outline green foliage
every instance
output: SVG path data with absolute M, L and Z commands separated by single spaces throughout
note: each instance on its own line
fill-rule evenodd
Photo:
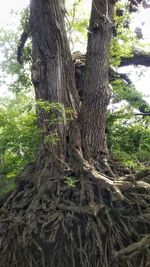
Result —
M 86 46 L 87 36 L 87 29 L 89 21 L 90 11 L 91 10 L 86 8 L 87 2 L 86 0 L 71 0 L 73 1 L 68 0 L 67 2 L 66 0 L 67 14 L 67 20 L 66 22 L 69 42 L 70 44 L 71 50 L 85 50 Z M 89 0 L 88 3 L 89 7 L 91 3 L 91 0 Z M 78 43 L 78 48 L 77 46 Z
M 30 76 L 30 68 L 31 50 L 31 46 L 30 42 L 26 48 L 25 48 L 23 52 L 24 58 L 24 63 L 22 67 L 17 61 L 17 45 L 19 44 L 19 40 L 21 33 L 20 31 L 16 32 L 11 30 L 8 30 L 0 29 L 0 50 L 2 59 L 0 63 L 0 68 L 3 75 L 3 79 L 1 76 L 1 84 L 6 84 L 7 86 L 12 92 L 17 93 L 24 91 L 28 92 L 32 90 L 32 86 Z
M 58 143 L 59 139 L 57 134 L 55 133 L 51 134 L 46 136 L 44 142 L 46 143 L 44 144 L 49 144 L 56 145 Z
M 76 183 L 79 181 L 74 178 L 76 177 L 70 176 L 64 176 L 64 182 L 71 188 L 75 188 L 76 187 Z
M 3 76 L 1 74 L 1 84 L 6 84 L 9 89 L 10 90 L 15 93 L 20 93 L 18 92 L 24 91 L 28 92 L 32 90 L 32 85 L 30 77 L 31 63 L 31 56 L 32 50 L 30 38 L 25 45 L 22 52 L 23 52 L 23 62 L 22 67 L 17 61 L 17 51 L 20 41 L 21 34 L 25 31 L 29 33 L 29 37 L 30 36 L 29 27 L 29 8 L 26 8 L 21 12 L 20 17 L 21 17 L 20 22 L 20 26 L 17 28 L 12 30 L 10 27 L 6 29 L 1 28 L 0 31 L 0 47 L 1 57 L 0 66 L 1 72 Z
M 117 9 L 121 9 L 123 10 L 123 14 L 124 15 L 120 16 L 115 15 L 114 20 L 115 25 L 116 29 L 116 34 L 112 39 L 110 51 L 110 61 L 113 66 L 119 66 L 120 62 L 121 62 L 121 58 L 126 57 L 131 57 L 133 53 L 133 47 L 134 43 L 137 43 L 137 38 L 136 40 L 135 34 L 129 27 L 125 27 L 125 23 L 129 21 L 130 21 L 130 16 L 127 7 L 126 3 L 122 3 L 122 1 L 118 1 L 116 8 Z
M 131 107 L 136 109 L 140 109 L 142 106 L 146 112 L 146 110 L 148 111 L 150 110 L 150 106 L 143 98 L 143 94 L 137 90 L 136 89 L 133 85 L 127 85 L 123 80 L 119 79 L 115 79 L 112 83 L 113 89 L 112 103 L 118 103 L 122 101 L 122 100 L 126 100 L 130 106 Z
M 40 140 L 40 136 L 37 129 L 36 122 L 36 118 L 33 97 L 25 95 L 33 90 L 30 77 L 31 61 L 31 54 L 32 50 L 30 38 L 23 50 L 23 56 L 24 62 L 22 67 L 17 61 L 17 48 L 21 34 L 24 30 L 29 31 L 29 8 L 22 11 L 20 26 L 16 31 L 0 29 L 0 47 L 2 55 L 2 59 L 0 65 L 1 72 L 4 79 L 1 78 L 1 84 L 5 83 L 10 90 L 16 93 L 16 98 L 12 99 L 1 99 L 0 102 L 0 194 L 5 191 L 10 190 L 14 185 L 13 179 L 27 163 L 34 160 Z M 133 108 L 137 109 L 143 105 L 147 105 L 142 96 L 135 88 L 128 86 L 118 78 L 113 83 L 113 93 L 112 104 L 119 104 L 125 100 L 129 103 L 123 108 L 119 107 L 117 110 L 113 109 L 113 112 L 108 114 L 107 119 L 107 134 L 109 149 L 115 155 L 126 165 L 138 168 L 149 163 L 150 157 L 149 149 L 150 145 L 150 130 L 148 127 L 150 121 L 149 117 L 141 119 L 133 117 Z M 66 23 L 70 42 L 72 50 L 85 50 L 87 37 L 87 29 L 89 21 L 90 9 L 85 8 L 87 4 L 87 0 L 67 0 L 67 6 Z M 123 16 L 115 16 L 115 22 L 117 29 L 117 35 L 113 37 L 110 52 L 110 63 L 114 66 L 119 66 L 122 57 L 128 57 L 132 56 L 133 45 L 137 47 L 137 41 L 133 32 L 128 28 L 124 27 L 126 21 L 130 20 L 129 14 L 125 5 L 118 1 L 117 8 L 122 8 L 124 12 Z M 36 102 L 38 107 L 49 113 L 49 127 L 59 123 L 66 123 L 73 119 L 73 110 L 69 107 L 65 107 L 60 103 L 50 103 L 47 101 L 40 100 Z M 52 133 L 47 135 L 44 141 L 47 144 L 51 144 L 56 145 L 59 140 L 57 134 Z M 76 186 L 77 181 L 74 176 L 65 177 L 65 183 L 73 188 Z M 91 0 L 89 0 L 87 5 L 91 5 Z M 145 49 L 144 43 L 142 46 Z
M 21 11 L 20 18 L 21 18 L 20 21 L 20 29 L 23 31 L 29 32 L 30 31 L 29 26 L 30 21 L 29 23 L 30 19 L 30 10 L 28 6 L 27 8 L 25 8 Z
M 37 105 L 41 108 L 45 110 L 45 111 L 49 113 L 49 126 L 52 125 L 60 123 L 66 124 L 68 121 L 72 120 L 73 110 L 69 107 L 65 108 L 63 104 L 61 103 L 55 102 L 51 103 L 47 101 L 42 100 L 38 100 L 37 102 L 36 100 Z
M 107 121 L 107 133 L 108 145 L 111 152 L 113 154 L 122 161 L 125 165 L 136 168 L 136 169 L 140 169 L 149 164 L 150 160 L 150 155 L 149 151 L 150 143 L 150 119 L 149 117 L 141 119 L 142 118 L 136 118 L 131 114 L 132 110 L 128 107 L 123 108 L 125 109 L 120 109 L 112 114 L 108 114 Z
M 63 113 L 64 112 L 64 108 L 63 104 L 55 102 L 51 103 L 48 101 L 41 100 L 37 100 L 36 102 L 38 106 L 39 106 L 47 112 L 56 111 Z
M 12 178 L 16 176 L 25 165 L 29 162 L 35 159 L 35 157 L 38 147 L 40 141 L 40 137 L 38 133 L 36 122 L 36 118 L 34 106 L 34 102 L 33 98 L 25 96 L 20 94 L 14 99 L 1 99 L 0 102 L 0 182 L 2 187 L 0 187 L 0 193 L 4 189 L 6 184 L 7 189 L 12 186 L 13 186 L 13 182 Z M 3 188 L 2 183 L 4 186 Z

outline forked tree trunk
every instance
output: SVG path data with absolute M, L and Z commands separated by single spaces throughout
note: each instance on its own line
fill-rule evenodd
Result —
M 96 161 L 100 164 L 107 155 L 107 150 L 105 132 L 105 115 L 110 96 L 108 81 L 108 53 L 111 36 L 113 10 L 114 0 L 94 0 L 93 3 L 89 31 L 85 84 L 82 104 L 80 103 L 75 84 L 74 69 L 65 31 L 64 20 L 64 0 L 31 0 L 31 29 L 33 49 L 33 56 L 32 79 L 34 85 L 37 104 L 38 123 L 42 133 L 43 139 L 36 162 L 28 166 L 21 175 L 21 180 L 16 188 L 6 200 L 0 202 L 1 207 L 0 240 L 1 258 L 0 263 L 2 267 L 102 267 L 122 267 L 137 266 L 146 267 L 149 262 L 148 257 L 149 236 L 146 236 L 149 223 L 148 203 L 149 197 L 147 191 L 150 187 L 147 183 L 134 182 L 118 180 L 114 182 L 95 170 L 94 166 Z M 129 189 L 135 190 L 132 195 L 131 191 L 123 197 L 119 188 L 125 192 Z M 70 115 L 68 120 L 66 108 L 70 108 Z M 133 242 L 141 240 L 140 234 L 144 236 L 140 242 L 130 245 Z M 110 190 L 115 197 L 113 201 Z M 132 255 L 137 257 L 132 260 Z M 137 195 L 136 189 L 140 190 Z M 124 200 L 121 204 L 120 200 Z
M 48 111 L 38 103 L 37 109 L 39 125 L 43 134 L 43 143 L 39 152 L 39 156 L 36 162 L 35 173 L 34 177 L 38 187 L 49 179 L 49 177 L 57 176 L 58 173 L 62 173 L 66 168 L 65 162 L 75 165 L 74 169 L 78 168 L 80 164 L 80 158 L 76 163 L 76 152 L 82 160 L 84 156 L 88 159 L 92 159 L 101 161 L 107 153 L 107 148 L 105 134 L 105 121 L 106 109 L 109 102 L 110 94 L 108 86 L 108 52 L 111 36 L 113 9 L 113 5 L 110 0 L 105 4 L 101 1 L 94 1 L 92 9 L 90 25 L 91 33 L 89 34 L 87 58 L 86 68 L 87 70 L 86 74 L 85 91 L 83 95 L 83 103 L 80 113 L 80 106 L 79 99 L 75 84 L 74 69 L 67 39 L 64 22 L 65 9 L 62 1 L 56 0 L 52 2 L 40 0 L 31 0 L 31 29 L 33 49 L 33 56 L 32 79 L 34 85 L 36 100 L 51 103 L 59 103 L 61 111 L 54 108 Z M 66 108 L 71 108 L 73 123 L 68 121 L 66 117 Z M 80 123 L 78 118 L 80 116 Z
M 45 163 L 48 167 L 47 171 L 45 169 L 45 177 L 47 176 L 46 172 L 51 173 L 52 176 L 57 174 L 59 169 L 62 171 L 66 167 L 63 163 L 72 158 L 72 162 L 75 161 L 72 154 L 74 154 L 72 147 L 77 148 L 82 157 L 82 151 L 87 160 L 92 159 L 101 161 L 107 156 L 107 147 L 105 133 L 105 119 L 107 106 L 110 98 L 110 93 L 108 83 L 108 68 L 109 48 L 111 37 L 113 10 L 113 5 L 112 1 L 105 2 L 101 1 L 94 1 L 93 3 L 90 23 L 86 65 L 85 90 L 83 93 L 83 100 L 81 110 L 77 91 L 75 86 L 74 69 L 68 44 L 66 34 L 64 23 L 64 8 L 63 1 L 53 1 L 53 2 L 38 0 L 39 1 L 31 0 L 31 25 L 33 49 L 33 58 L 32 79 L 35 90 L 36 100 L 48 101 L 50 103 L 61 103 L 64 114 L 55 110 L 49 112 L 38 106 L 38 113 L 39 125 L 43 132 L 44 140 L 58 139 L 55 145 L 47 142 L 46 145 L 41 147 L 42 151 L 40 151 L 36 169 L 42 169 L 42 174 Z M 72 109 L 72 118 L 77 120 L 75 127 L 65 119 L 66 115 L 64 110 L 69 107 Z M 54 115 L 60 123 L 52 122 Z M 45 162 L 45 153 L 49 159 L 49 163 Z M 80 121 L 77 119 L 80 111 Z M 82 140 L 80 137 L 80 129 L 81 130 Z M 79 162 L 74 165 L 78 166 Z M 40 180 L 37 184 L 40 185 Z

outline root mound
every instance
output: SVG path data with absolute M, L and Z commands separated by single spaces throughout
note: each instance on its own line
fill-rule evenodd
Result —
M 65 180 L 60 178 L 53 178 L 44 187 L 37 191 L 34 185 L 30 182 L 17 187 L 9 196 L 6 200 L 1 201 L 0 231 L 1 267 L 67 267 L 65 266 L 74 267 L 78 266 L 85 267 L 136 267 L 138 266 L 143 267 L 150 266 L 150 235 L 148 234 L 150 229 L 150 197 L 148 193 L 149 189 L 150 174 L 144 174 L 144 182 L 142 175 L 135 175 L 133 181 L 130 176 L 113 182 L 120 185 L 124 198 L 122 201 L 117 200 L 110 190 L 102 189 L 93 183 L 88 182 L 83 178 L 75 179 L 76 183 L 72 182 L 71 177 Z

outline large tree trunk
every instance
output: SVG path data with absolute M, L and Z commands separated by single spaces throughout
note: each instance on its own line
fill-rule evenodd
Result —
M 92 8 L 86 65 L 85 85 L 82 104 L 80 103 L 75 84 L 74 69 L 65 31 L 64 20 L 64 10 L 63 0 L 31 0 L 31 29 L 33 48 L 33 56 L 32 79 L 34 85 L 37 104 L 38 123 L 42 133 L 43 141 L 40 147 L 38 157 L 34 164 L 28 165 L 22 173 L 16 189 L 5 199 L 0 202 L 1 208 L 0 240 L 1 254 L 1 267 L 63 267 L 67 266 L 74 267 L 79 266 L 83 267 L 136 266 L 145 266 L 149 262 L 147 249 L 149 245 L 149 236 L 146 236 L 149 224 L 148 219 L 148 206 L 149 196 L 145 193 L 149 188 L 148 183 L 137 181 L 131 182 L 132 177 L 126 177 L 113 181 L 95 169 L 95 161 L 101 163 L 107 154 L 105 131 L 105 115 L 110 96 L 108 85 L 108 53 L 111 36 L 111 31 L 114 0 L 102 1 L 94 0 Z M 71 108 L 69 120 L 65 108 Z M 133 192 L 126 193 L 129 188 Z M 131 246 L 131 242 L 139 241 Z M 140 242 L 141 233 L 144 237 Z M 121 194 L 120 188 L 123 192 L 125 197 Z M 137 257 L 132 260 L 132 255 Z M 100 170 L 104 167 L 100 166 Z
M 38 104 L 37 109 L 39 125 L 43 135 L 43 143 L 39 152 L 39 157 L 36 165 L 39 173 L 40 168 L 43 174 L 44 165 L 46 165 L 44 176 L 44 181 L 42 173 L 42 181 L 38 180 L 38 186 L 45 181 L 51 175 L 52 177 L 63 171 L 65 164 L 62 162 L 65 162 L 68 155 L 68 147 L 69 131 L 68 133 L 69 125 L 65 109 L 69 107 L 72 111 L 72 118 L 76 116 L 79 111 L 79 99 L 75 85 L 74 68 L 71 55 L 69 48 L 64 25 L 64 6 L 56 0 L 51 2 L 49 1 L 37 0 L 39 1 L 31 0 L 31 29 L 33 49 L 32 83 L 34 84 L 36 100 L 42 102 Z M 56 104 L 52 108 L 48 107 L 48 110 L 41 105 L 48 105 L 45 101 Z M 37 180 L 37 172 L 35 176 Z
M 82 123 L 82 143 L 84 152 L 87 158 L 91 157 L 94 161 L 96 166 L 103 164 L 102 169 L 107 163 L 107 159 L 108 153 L 106 140 L 105 127 L 106 112 L 109 102 L 111 93 L 110 90 L 108 77 L 109 63 L 109 49 L 111 38 L 113 19 L 114 6 L 113 1 L 101 1 L 97 0 L 93 2 L 92 6 L 91 17 L 89 27 L 88 42 L 86 58 L 85 90 L 83 94 L 83 102 L 81 111 Z M 109 173 L 111 176 L 112 172 Z
M 39 126 L 42 130 L 43 134 L 43 144 L 39 152 L 39 157 L 37 161 L 36 168 L 35 178 L 39 177 L 37 183 L 37 187 L 44 183 L 50 176 L 56 176 L 58 172 L 62 173 L 66 167 L 65 161 L 75 169 L 82 165 L 80 169 L 84 166 L 84 157 L 89 160 L 96 160 L 106 162 L 107 149 L 105 131 L 105 119 L 107 106 L 110 98 L 110 94 L 108 84 L 108 69 L 109 47 L 111 38 L 111 34 L 113 11 L 113 5 L 110 0 L 107 4 L 97 1 L 93 3 L 90 24 L 91 32 L 89 35 L 86 64 L 85 91 L 83 95 L 83 100 L 79 118 L 78 117 L 80 108 L 78 95 L 75 84 L 74 69 L 67 40 L 64 23 L 64 7 L 55 1 L 51 4 L 46 1 L 31 1 L 31 25 L 33 49 L 33 58 L 32 79 L 35 89 L 36 100 L 47 101 L 51 103 L 61 104 L 62 110 L 59 111 L 54 109 L 49 112 L 39 106 L 37 110 L 38 112 Z M 69 107 L 72 109 L 72 115 L 73 123 L 67 122 L 65 109 Z M 58 141 L 54 144 L 50 142 L 53 136 Z M 49 143 L 44 141 L 49 139 Z M 43 176 L 43 168 L 44 170 L 44 179 Z

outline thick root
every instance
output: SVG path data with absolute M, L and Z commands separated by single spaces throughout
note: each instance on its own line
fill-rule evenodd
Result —
M 149 188 L 149 184 L 141 181 L 111 181 L 97 173 L 92 169 L 85 169 L 85 177 L 83 177 L 83 171 L 75 186 L 65 183 L 64 179 L 53 178 L 42 188 L 37 193 L 35 185 L 29 183 L 20 188 L 18 187 L 3 204 L 1 208 L 0 222 L 0 238 L 1 260 L 1 267 L 63 267 L 67 266 L 74 267 L 78 266 L 81 267 L 126 267 L 149 266 L 149 246 L 150 242 L 148 233 L 150 229 L 150 208 L 149 210 L 150 197 L 148 193 Z M 112 196 L 114 187 L 121 189 L 124 195 L 123 201 L 119 201 Z M 59 181 L 59 194 L 57 190 Z M 93 181 L 92 185 L 89 180 Z M 111 201 L 108 200 L 112 197 Z

